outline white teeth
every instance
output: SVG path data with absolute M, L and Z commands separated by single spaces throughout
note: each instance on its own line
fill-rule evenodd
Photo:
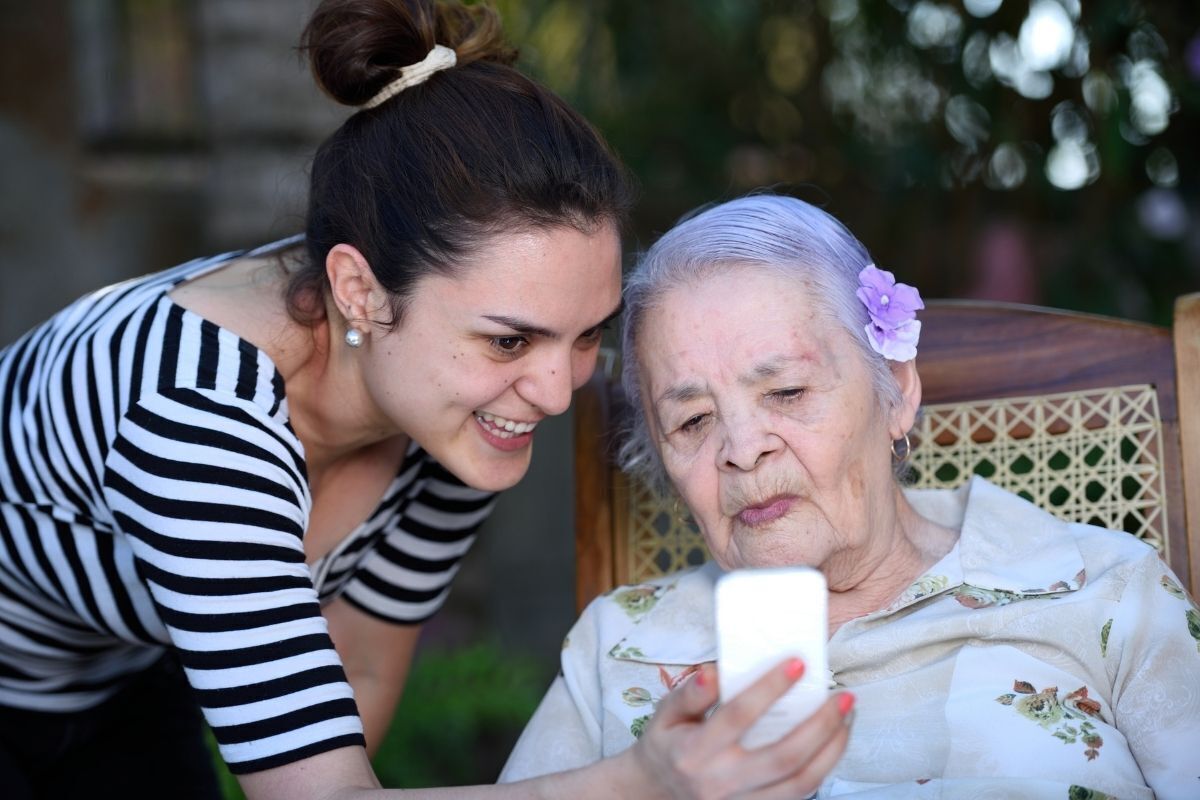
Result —
M 530 432 L 536 427 L 537 422 L 520 422 L 503 418 L 488 412 L 476 412 L 476 417 L 486 423 L 493 434 L 505 438 Z

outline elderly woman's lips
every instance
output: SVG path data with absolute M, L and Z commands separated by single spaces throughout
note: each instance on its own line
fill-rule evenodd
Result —
M 737 514 L 737 518 L 742 524 L 753 527 L 767 524 L 785 515 L 790 509 L 795 501 L 794 497 L 785 496 L 772 499 L 762 504 L 746 507 Z

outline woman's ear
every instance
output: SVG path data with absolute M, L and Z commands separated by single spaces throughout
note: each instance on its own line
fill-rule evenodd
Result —
M 372 315 L 386 304 L 383 297 L 384 293 L 367 261 L 360 251 L 351 245 L 342 243 L 331 248 L 326 258 L 326 271 L 334 304 L 347 322 L 360 321 L 366 323 L 373 322 Z
M 904 362 L 889 362 L 892 374 L 900 390 L 900 401 L 892 411 L 889 423 L 889 433 L 894 441 L 901 439 L 913 428 L 922 398 L 922 387 L 914 359 Z

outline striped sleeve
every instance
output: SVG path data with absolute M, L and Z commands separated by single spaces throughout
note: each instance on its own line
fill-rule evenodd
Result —
M 348 582 L 343 597 L 358 609 L 383 620 L 399 624 L 419 624 L 433 616 L 445 602 L 462 558 L 474 543 L 477 530 L 494 508 L 496 494 L 468 487 L 429 456 L 422 452 L 420 490 L 393 519 L 383 540 L 374 548 Z
M 105 462 L 104 491 L 116 524 L 129 539 L 136 561 L 227 763 L 235 774 L 258 771 L 346 745 L 365 744 L 350 686 L 331 642 L 304 557 L 302 540 L 310 503 L 300 445 L 290 430 L 252 401 L 192 388 L 167 388 L 144 396 L 120 421 L 117 436 Z

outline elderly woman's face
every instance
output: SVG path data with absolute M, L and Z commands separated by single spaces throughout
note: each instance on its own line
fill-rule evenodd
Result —
M 804 284 L 771 272 L 748 266 L 736 268 L 668 293 L 661 304 L 646 316 L 638 347 L 643 396 L 649 424 L 669 477 L 692 512 L 716 561 L 724 568 L 794 564 L 827 567 L 865 543 L 882 504 L 893 502 L 890 443 L 907 429 L 900 414 L 880 410 L 865 362 L 855 343 L 840 326 L 813 307 Z

